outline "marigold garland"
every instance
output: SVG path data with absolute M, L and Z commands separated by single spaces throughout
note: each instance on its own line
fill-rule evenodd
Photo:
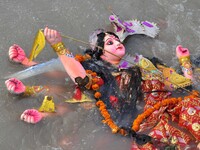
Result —
M 160 107 L 172 105 L 179 103 L 181 100 L 182 102 L 182 98 L 180 97 L 178 98 L 171 98 L 165 99 L 160 102 L 156 103 L 152 108 L 149 108 L 141 114 L 137 116 L 137 117 L 133 122 L 132 127 L 132 131 L 133 129 L 136 133 L 140 128 L 140 125 L 144 119 L 145 119 L 151 115 L 154 111 L 160 109 Z M 185 98 L 183 99 L 190 98 L 195 98 L 199 96 L 199 92 L 194 90 L 191 93 L 191 95 L 183 97 Z
M 93 84 L 92 87 L 92 89 L 96 91 L 97 90 L 99 89 L 99 85 L 97 84 Z
M 111 117 L 106 108 L 106 106 L 102 100 L 99 100 L 96 104 L 97 107 L 99 107 L 99 109 L 101 113 L 101 114 L 104 118 L 104 120 L 102 122 L 106 124 L 111 128 L 112 132 L 113 133 L 117 133 L 118 132 L 120 128 L 115 124 L 111 118 Z
M 171 98 L 165 99 L 160 102 L 156 103 L 153 107 L 149 108 L 141 114 L 137 116 L 137 117 L 133 122 L 132 126 L 132 130 L 136 131 L 136 132 L 140 129 L 140 125 L 144 119 L 145 119 L 151 115 L 154 111 L 159 109 L 161 107 L 166 106 L 173 105 L 181 101 L 183 99 L 179 97 L 180 98 Z
M 83 62 L 84 60 L 83 56 L 79 54 L 76 54 L 75 57 L 76 60 L 80 62 Z
M 91 76 L 92 76 L 92 80 L 91 78 L 92 83 L 90 87 L 94 91 L 94 97 L 97 99 L 96 106 L 99 107 L 99 110 L 104 119 L 102 122 L 108 125 L 111 129 L 112 133 L 119 133 L 124 136 L 127 135 L 127 132 L 116 125 L 112 119 L 108 111 L 107 110 L 106 106 L 102 100 L 100 100 L 101 95 L 102 96 L 100 92 L 98 91 L 103 82 L 100 80 L 103 80 L 99 77 L 98 77 L 96 73 L 90 70 L 86 70 L 86 73 Z M 179 97 L 180 98 L 171 98 L 165 99 L 160 102 L 156 103 L 153 107 L 149 108 L 143 112 L 144 113 L 138 115 L 137 117 L 133 122 L 132 126 L 132 130 L 136 132 L 140 129 L 140 125 L 143 121 L 145 119 L 151 115 L 154 111 L 160 109 L 160 107 L 166 106 L 173 105 L 181 101 L 183 99 Z M 197 91 L 193 91 L 192 94 L 184 98 L 190 98 L 197 97 L 198 93 Z
M 95 77 L 95 78 L 92 79 L 93 84 L 94 83 L 96 83 L 100 80 L 99 79 Z
M 75 59 L 80 62 L 82 62 L 86 60 L 91 59 L 91 56 L 88 54 L 83 55 L 79 54 L 77 54 L 76 56 L 75 54 Z
M 109 113 L 106 108 L 106 106 L 102 100 L 100 100 L 100 97 L 103 95 L 98 91 L 96 90 L 99 90 L 100 86 L 101 86 L 105 83 L 103 81 L 99 76 L 98 78 L 97 73 L 90 70 L 86 70 L 86 74 L 91 75 L 92 77 L 92 84 L 90 88 L 91 89 L 94 91 L 95 91 L 94 96 L 97 100 L 96 106 L 99 107 L 99 110 L 101 114 L 104 118 L 104 120 L 102 120 L 102 122 L 108 125 L 111 129 L 112 133 L 116 133 L 118 132 L 123 135 L 126 135 L 127 133 L 124 129 L 120 129 L 114 122 L 111 118 L 110 114 Z
M 91 74 L 94 78 L 95 76 L 96 78 L 97 74 L 96 72 L 92 72 Z
M 101 93 L 99 92 L 95 92 L 94 97 L 98 99 L 101 97 Z
M 185 96 L 184 99 L 189 99 L 187 98 L 191 99 L 199 97 L 199 92 L 195 90 L 194 89 L 191 93 L 191 95 Z
M 86 70 L 87 75 L 88 74 L 92 74 L 93 72 L 90 70 Z
M 119 133 L 124 136 L 127 135 L 127 132 L 123 129 L 120 128 L 115 124 L 106 108 L 106 106 L 103 101 L 99 99 L 101 97 L 101 93 L 97 91 L 103 83 L 103 81 L 102 79 L 97 77 L 97 73 L 90 70 L 86 70 L 86 74 L 90 74 L 92 77 L 92 84 L 90 88 L 91 89 L 95 91 L 94 96 L 97 99 L 96 106 L 99 107 L 99 110 L 101 114 L 104 118 L 104 120 L 102 120 L 102 122 L 108 125 L 111 129 L 112 133 Z M 140 129 L 140 125 L 144 119 L 145 119 L 151 115 L 154 111 L 160 109 L 160 107 L 172 105 L 176 104 L 181 101 L 182 101 L 182 98 L 180 97 L 178 98 L 171 98 L 165 99 L 160 102 L 156 103 L 153 107 L 149 108 L 143 112 L 144 113 L 138 115 L 137 117 L 133 122 L 132 126 L 132 130 L 136 132 Z M 90 58 L 87 56 L 77 55 L 75 56 L 76 60 L 77 60 L 81 62 L 84 61 Z M 187 98 L 195 98 L 199 96 L 199 92 L 197 91 L 192 91 L 191 95 L 184 97 L 184 99 Z M 99 85 L 98 83 L 99 81 Z

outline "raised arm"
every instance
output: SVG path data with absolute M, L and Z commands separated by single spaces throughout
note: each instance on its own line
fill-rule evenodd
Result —
M 59 32 L 55 30 L 49 29 L 47 26 L 44 30 L 44 34 L 46 38 L 46 39 L 52 47 L 57 54 L 63 65 L 66 71 L 73 81 L 75 81 L 75 78 L 78 77 L 84 78 L 86 75 L 85 69 L 83 67 L 79 61 L 75 60 L 75 59 L 72 54 L 69 50 L 65 48 L 63 41 L 62 43 L 62 38 Z

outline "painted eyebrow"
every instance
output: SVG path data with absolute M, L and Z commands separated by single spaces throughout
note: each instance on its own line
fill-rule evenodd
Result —
M 104 42 L 106 42 L 111 39 L 112 41 L 113 39 L 118 41 L 119 39 L 115 37 L 113 38 L 109 38 Z
M 109 38 L 104 42 L 106 42 L 111 39 L 113 38 Z

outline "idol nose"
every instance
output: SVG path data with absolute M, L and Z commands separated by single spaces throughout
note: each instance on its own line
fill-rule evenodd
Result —
M 122 44 L 121 43 L 120 41 L 116 41 L 116 45 L 118 46 Z

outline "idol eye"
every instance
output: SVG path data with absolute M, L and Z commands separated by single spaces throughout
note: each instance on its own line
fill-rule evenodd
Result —
M 113 45 L 113 41 L 108 41 L 107 44 L 109 45 Z

